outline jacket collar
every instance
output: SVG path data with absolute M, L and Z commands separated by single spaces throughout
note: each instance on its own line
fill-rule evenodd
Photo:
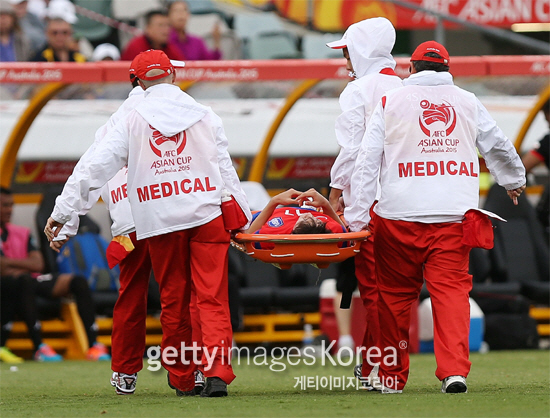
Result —
M 453 76 L 448 72 L 437 72 L 429 70 L 425 70 L 418 73 L 412 74 L 407 78 L 403 80 L 403 85 L 422 85 L 426 86 L 445 85 L 454 85 L 453 80 Z

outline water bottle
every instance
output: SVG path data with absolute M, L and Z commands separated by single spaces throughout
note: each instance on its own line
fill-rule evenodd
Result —
M 247 223 L 247 219 L 236 201 L 234 200 L 232 196 L 227 190 L 224 189 L 222 190 L 221 207 L 225 230 L 230 231 L 237 230 L 242 227 Z
M 306 350 L 309 346 L 309 348 L 307 351 L 308 356 L 309 355 L 314 355 L 315 350 L 313 348 L 314 335 L 313 334 L 313 328 L 311 324 L 305 324 L 304 327 L 304 331 L 302 343 L 302 348 L 301 350 L 302 354 L 306 353 Z

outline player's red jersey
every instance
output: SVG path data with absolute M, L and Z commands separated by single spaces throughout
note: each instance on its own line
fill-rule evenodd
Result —
M 347 232 L 343 226 L 328 216 L 315 210 L 305 208 L 293 207 L 282 207 L 274 210 L 273 214 L 269 219 L 259 230 L 254 233 L 259 234 L 272 234 L 276 235 L 285 234 L 291 234 L 294 227 L 300 215 L 307 213 L 311 213 L 312 215 L 326 223 L 326 228 L 335 233 L 340 233 Z M 260 246 L 266 249 L 273 248 L 273 244 L 264 243 Z

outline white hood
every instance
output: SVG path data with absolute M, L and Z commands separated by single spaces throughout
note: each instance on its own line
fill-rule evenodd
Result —
M 360 78 L 366 75 L 380 72 L 384 68 L 395 69 L 396 63 L 391 54 L 396 38 L 396 33 L 392 24 L 388 19 L 381 17 L 377 17 L 361 21 L 350 26 L 344 35 L 347 39 L 347 46 L 352 65 L 357 77 Z
M 208 108 L 198 103 L 190 96 L 182 91 L 178 86 L 170 84 L 160 84 L 152 86 L 145 90 L 144 95 L 144 99 L 137 105 L 136 110 L 149 124 L 162 133 L 165 137 L 170 137 L 189 128 L 202 119 L 208 112 Z

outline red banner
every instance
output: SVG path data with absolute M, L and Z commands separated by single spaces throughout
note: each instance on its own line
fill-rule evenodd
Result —
M 407 0 L 407 2 L 432 10 L 464 20 L 484 25 L 507 28 L 516 23 L 546 23 L 550 21 L 550 0 Z M 435 16 L 398 7 L 396 27 L 402 29 L 434 28 L 436 22 Z
M 15 182 L 20 184 L 41 183 L 64 183 L 72 173 L 73 170 L 76 164 L 76 161 L 25 161 L 19 163 L 15 179 Z
M 286 60 L 191 61 L 186 63 L 186 67 L 176 71 L 178 81 L 231 82 L 247 82 L 269 80 L 330 79 L 349 79 L 344 59 L 307 60 L 301 59 Z M 79 63 L 58 63 L 0 62 L 0 83 L 47 83 L 51 82 L 72 83 L 129 82 L 128 68 L 130 62 L 118 61 L 116 62 Z M 541 75 L 550 74 L 550 57 L 546 55 L 535 55 L 533 56 L 484 56 L 470 57 L 452 56 L 450 72 L 455 76 L 520 75 Z M 397 66 L 396 73 L 403 78 L 408 77 L 409 58 L 396 58 Z
M 397 5 L 388 1 L 356 0 L 315 0 L 310 11 L 306 6 L 304 0 L 272 0 L 282 16 L 302 24 L 306 24 L 311 20 L 315 28 L 322 31 L 335 32 L 344 32 L 349 25 L 365 19 L 380 16 L 388 18 L 397 29 L 433 29 L 436 24 L 436 18 L 432 15 Z M 550 0 L 404 0 L 408 3 L 474 23 L 499 27 L 508 28 L 515 23 L 546 23 L 550 21 Z M 445 23 L 446 27 L 457 27 L 457 24 Z M 308 16 L 312 11 L 312 16 Z

